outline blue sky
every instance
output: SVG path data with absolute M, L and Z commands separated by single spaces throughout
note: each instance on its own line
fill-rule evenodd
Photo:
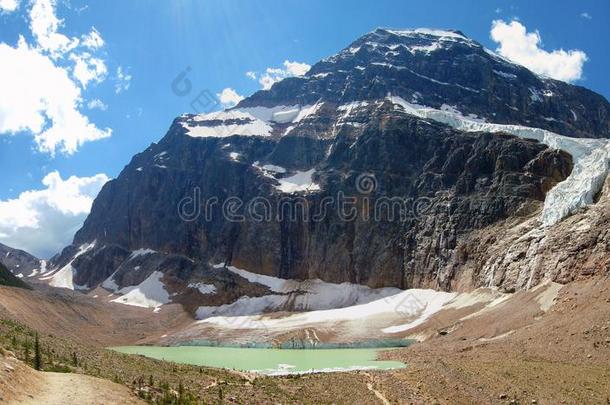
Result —
M 95 28 L 104 41 L 103 46 L 87 51 L 104 62 L 107 72 L 98 84 L 93 79 L 82 90 L 82 105 L 79 111 L 101 130 L 111 128 L 112 136 L 83 144 L 73 153 L 67 154 L 57 150 L 54 155 L 39 151 L 32 132 L 27 130 L 14 134 L 0 133 L 0 202 L 18 198 L 24 191 L 44 189 L 41 180 L 56 170 L 64 180 L 69 176 L 88 177 L 101 173 L 114 178 L 134 155 L 162 137 L 174 118 L 184 112 L 193 112 L 189 102 L 202 90 L 215 94 L 228 87 L 245 96 L 261 88 L 260 84 L 246 76 L 246 71 L 263 72 L 270 67 L 281 68 L 286 60 L 311 64 L 340 50 L 361 35 L 377 27 L 409 28 L 415 27 L 455 28 L 492 49 L 499 47 L 490 37 L 491 21 L 501 19 L 507 22 L 517 19 L 530 31 L 539 30 L 544 50 L 575 49 L 584 51 L 588 58 L 583 69 L 582 78 L 574 83 L 593 89 L 610 99 L 610 55 L 608 51 L 610 3 L 605 1 L 477 1 L 305 0 L 173 0 L 169 1 L 119 0 L 97 1 L 57 0 L 55 15 L 63 21 L 58 30 L 69 38 L 82 37 Z M 36 40 L 32 35 L 29 13 L 33 0 L 21 0 L 14 11 L 3 11 L 0 15 L 0 42 L 15 48 L 20 34 L 32 45 Z M 172 91 L 172 81 L 187 67 L 191 68 L 188 78 L 194 86 L 190 94 L 180 97 Z M 107 109 L 87 109 L 86 103 L 99 99 Z M 57 65 L 69 66 L 66 58 Z M 119 66 L 124 80 L 117 78 Z M 0 99 L 0 124 L 3 113 Z M 122 85 L 122 91 L 117 92 L 117 85 Z M 16 0 L 0 0 L 8 4 Z

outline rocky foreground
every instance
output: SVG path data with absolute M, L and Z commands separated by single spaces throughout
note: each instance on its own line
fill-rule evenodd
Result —
M 163 394 L 162 384 L 167 383 L 176 391 L 181 382 L 190 396 L 203 402 L 217 401 L 221 394 L 226 403 L 384 403 L 384 399 L 391 403 L 528 403 L 557 404 L 607 403 L 610 396 L 610 281 L 607 277 L 591 277 L 560 287 L 547 285 L 530 292 L 521 292 L 493 305 L 477 302 L 443 310 L 407 334 L 422 341 L 409 347 L 385 352 L 384 357 L 406 362 L 407 369 L 381 372 L 367 371 L 280 377 L 269 377 L 167 363 L 110 352 L 101 348 L 107 342 L 133 345 L 143 327 L 149 337 L 167 332 L 160 323 L 155 332 L 147 325 L 126 323 L 109 334 L 104 320 L 111 309 L 97 303 L 47 300 L 44 305 L 50 308 L 46 314 L 36 315 L 37 308 L 22 304 L 34 292 L 1 287 L 2 296 L 14 297 L 2 302 L 1 338 L 5 347 L 10 347 L 13 335 L 21 343 L 32 330 L 8 320 L 22 318 L 29 325 L 37 325 L 42 337 L 43 346 L 53 350 L 55 362 L 69 364 L 71 371 L 119 381 L 141 395 L 145 392 Z M 53 317 L 68 307 L 80 321 L 67 338 L 62 336 L 63 330 Z M 77 353 L 79 366 L 71 367 L 73 353 Z M 14 353 L 23 359 L 23 349 L 20 345 Z M 86 317 L 78 315 L 86 308 L 91 312 Z M 153 386 L 148 383 L 152 375 Z

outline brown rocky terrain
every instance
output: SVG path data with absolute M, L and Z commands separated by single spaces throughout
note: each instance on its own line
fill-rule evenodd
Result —
M 162 314 L 156 314 L 146 309 L 110 303 L 103 298 L 84 295 L 63 290 L 39 287 L 43 290 L 30 291 L 16 288 L 0 287 L 0 313 L 3 319 L 11 319 L 21 322 L 42 333 L 51 334 L 81 341 L 102 347 L 123 344 L 134 344 L 157 337 L 169 330 L 178 329 L 189 324 L 192 320 L 177 304 L 165 308 Z
M 407 348 L 386 351 L 381 357 L 404 361 L 408 366 L 401 370 L 382 372 L 371 371 L 283 377 L 267 377 L 168 363 L 106 351 L 91 343 L 90 334 L 104 335 L 103 329 L 81 328 L 77 338 L 50 335 L 42 339 L 43 347 L 53 347 L 55 359 L 70 358 L 72 353 L 77 352 L 80 366 L 72 371 L 121 381 L 136 392 L 148 385 L 137 383 L 140 378 L 147 381 L 151 374 L 157 388 L 161 381 L 169 382 L 174 389 L 182 382 L 188 392 L 204 401 L 218 401 L 220 386 L 226 403 L 386 403 L 411 403 L 470 404 L 475 403 L 606 404 L 610 396 L 610 278 L 597 276 L 574 281 L 564 286 L 548 283 L 529 291 L 521 291 L 492 306 L 474 302 L 470 306 L 443 310 L 423 324 L 402 335 L 424 340 Z M 9 336 L 22 336 L 20 331 L 3 321 L 0 336 L 10 345 Z M 37 379 L 29 374 L 19 374 L 25 387 L 35 386 Z M 11 395 L 12 383 L 0 387 L 0 395 Z M 130 337 L 132 332 L 116 329 L 117 336 Z
M 12 352 L 6 351 L 0 355 L 0 402 L 10 404 L 35 405 L 39 404 L 54 405 L 69 405 L 92 404 L 106 405 L 121 404 L 144 404 L 145 402 L 138 399 L 127 387 L 101 379 L 78 374 L 67 373 L 39 372 L 30 368 L 17 359 Z

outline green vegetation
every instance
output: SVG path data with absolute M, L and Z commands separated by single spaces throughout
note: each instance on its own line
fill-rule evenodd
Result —
M 39 371 L 42 369 L 42 357 L 40 347 L 39 337 L 38 333 L 35 333 L 35 347 L 34 368 Z

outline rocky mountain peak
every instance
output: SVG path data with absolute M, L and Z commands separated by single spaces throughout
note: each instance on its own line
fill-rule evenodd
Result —
M 423 106 L 439 109 L 443 106 L 451 106 L 466 116 L 476 116 L 489 122 L 504 124 L 516 124 L 545 129 L 571 137 L 610 138 L 610 105 L 602 96 L 583 88 L 538 76 L 524 67 L 508 61 L 456 30 L 423 29 L 401 30 L 379 28 L 364 35 L 339 52 L 315 64 L 304 77 L 290 78 L 275 84 L 271 89 L 258 92 L 240 102 L 236 109 L 244 108 L 288 106 L 309 106 L 324 102 L 339 105 L 356 102 L 381 100 L 390 94 Z
M 420 28 L 414 29 L 401 29 L 377 28 L 356 40 L 348 49 L 363 45 L 378 46 L 383 45 L 397 48 L 401 45 L 411 52 L 424 52 L 432 51 L 444 46 L 448 47 L 452 44 L 459 44 L 468 45 L 474 47 L 481 47 L 481 45 L 469 38 L 460 31 L 452 29 L 443 30 L 439 29 Z

